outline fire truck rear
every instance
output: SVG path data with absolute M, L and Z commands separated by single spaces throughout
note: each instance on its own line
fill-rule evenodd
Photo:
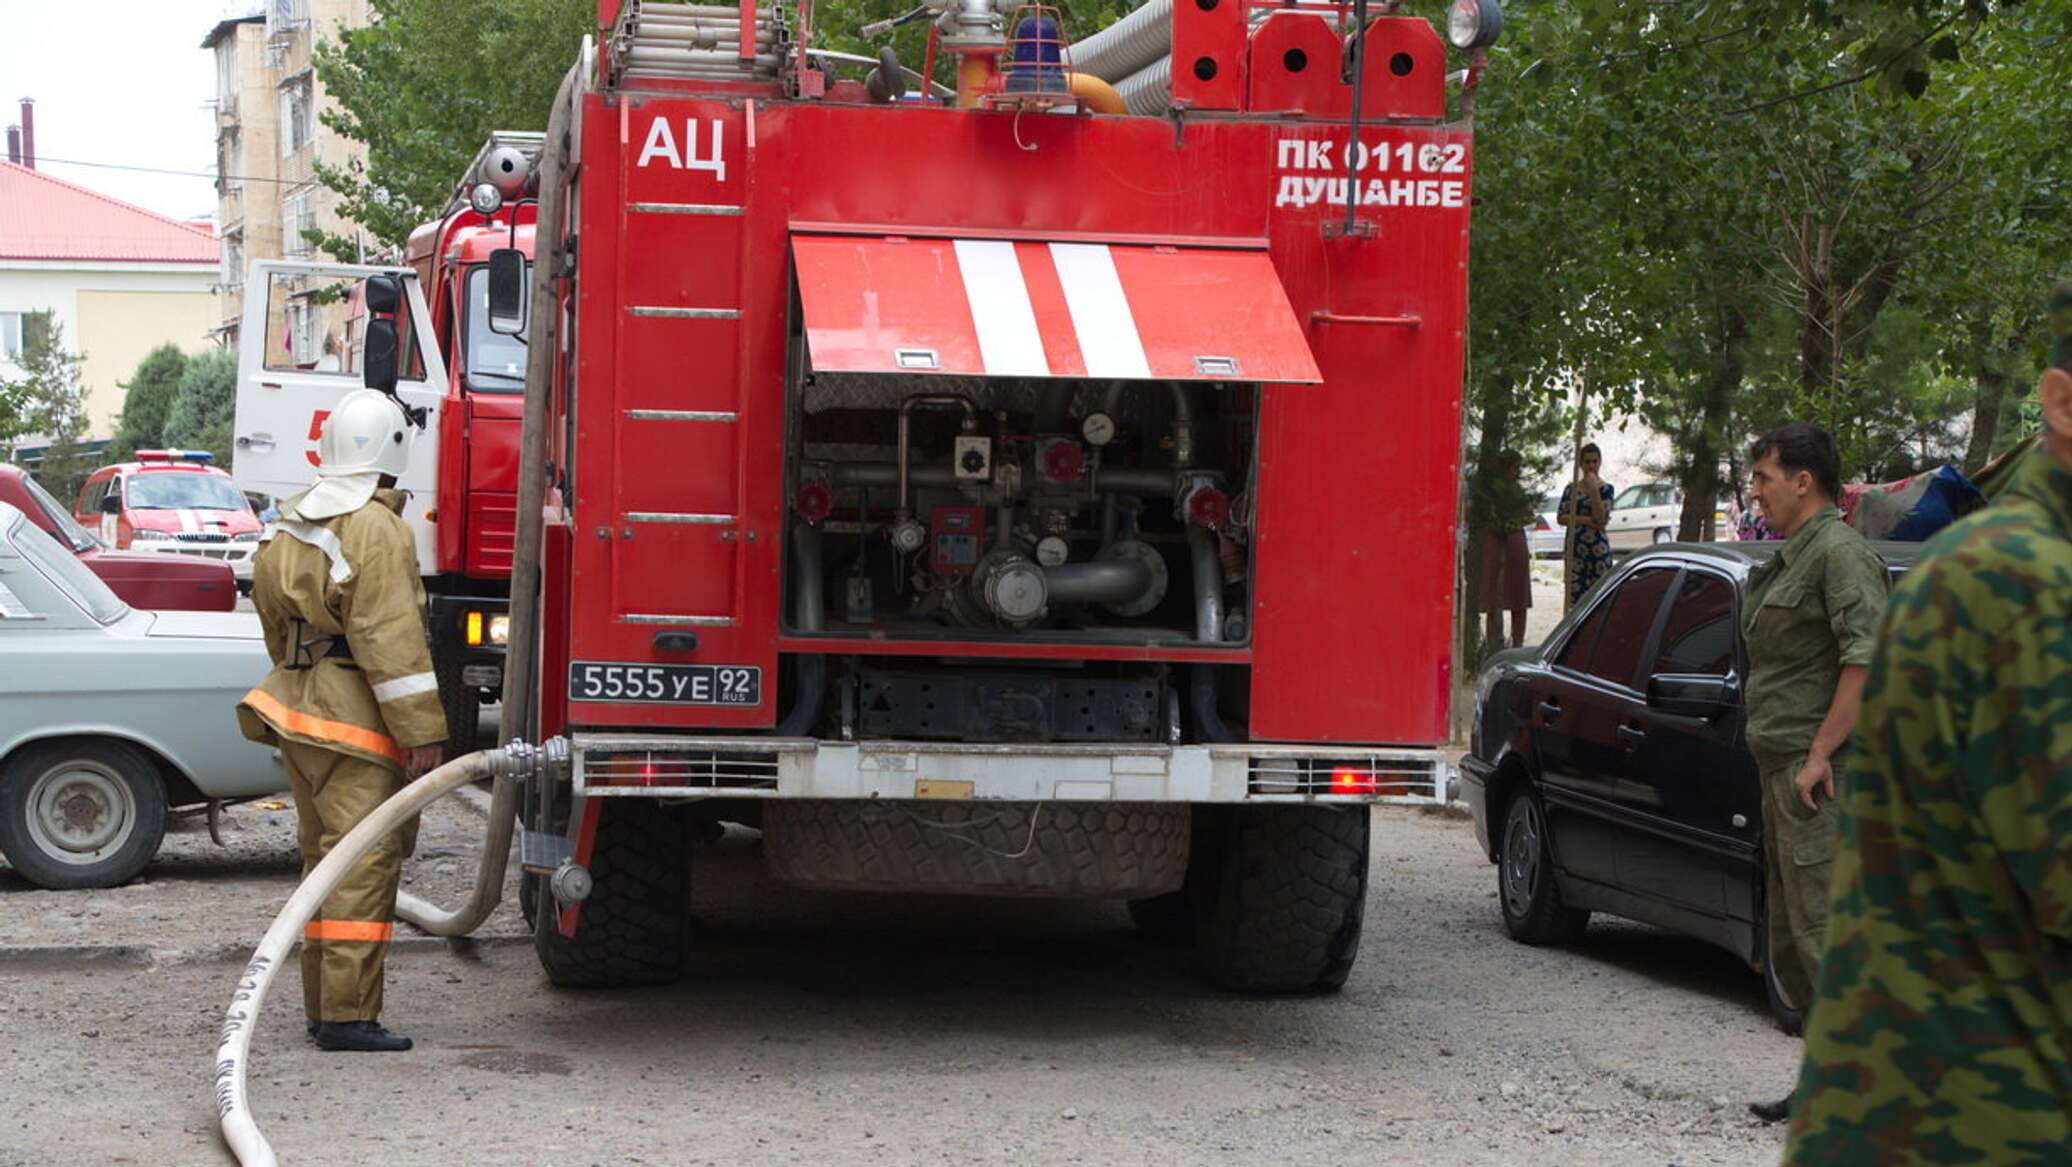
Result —
M 807 888 L 1126 899 L 1144 930 L 1194 943 L 1211 978 L 1235 990 L 1334 990 L 1355 960 L 1367 886 L 1372 802 L 1445 795 L 1459 443 L 1472 133 L 1448 78 L 1448 47 L 1428 21 L 1341 4 L 1155 0 L 1117 26 L 1076 41 L 1053 9 L 932 0 L 930 50 L 955 56 L 956 91 L 923 91 L 889 51 L 858 82 L 838 56 L 809 49 L 808 7 L 600 2 L 604 41 L 578 65 L 545 147 L 533 356 L 539 445 L 523 471 L 543 494 L 536 690 L 526 732 L 568 739 L 568 777 L 530 791 L 521 848 L 539 955 L 556 984 L 616 985 L 669 980 L 683 958 L 691 849 L 728 822 L 756 827 L 772 874 Z M 1490 0 L 1460 0 L 1450 20 L 1468 91 L 1497 17 Z M 512 283 L 488 311 L 522 312 Z

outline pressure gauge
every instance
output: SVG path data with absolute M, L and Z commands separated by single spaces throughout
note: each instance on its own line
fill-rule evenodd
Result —
M 1104 446 L 1114 439 L 1116 431 L 1116 426 L 1113 418 L 1105 413 L 1097 411 L 1089 414 L 1083 419 L 1081 428 L 1082 436 L 1091 445 L 1097 447 Z
M 1059 567 L 1069 560 L 1069 546 L 1065 539 L 1052 535 L 1044 538 L 1038 542 L 1035 549 L 1037 562 L 1044 567 Z

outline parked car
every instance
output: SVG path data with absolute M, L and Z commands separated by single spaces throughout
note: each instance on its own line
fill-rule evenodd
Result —
M 1462 788 L 1482 851 L 1497 866 L 1502 922 L 1512 938 L 1532 945 L 1577 939 L 1593 910 L 1651 923 L 1719 944 L 1759 969 L 1768 970 L 1758 771 L 1743 739 L 1742 683 L 1748 668 L 1740 630 L 1746 575 L 1781 543 L 1670 544 L 1642 551 L 1615 568 L 1538 647 L 1499 652 L 1480 676 L 1469 754 L 1462 760 Z M 1766 975 L 1766 988 L 1781 1023 L 1791 1027 L 1800 1008 Z M 1875 544 L 1896 575 L 1910 564 L 1918 544 Z
M 124 602 L 74 555 L 12 505 L 0 503 L 0 696 L 0 854 L 26 879 L 48 888 L 112 887 L 134 877 L 158 851 L 170 808 L 264 795 L 287 789 L 286 773 L 270 749 L 242 738 L 233 713 L 235 703 L 271 668 L 257 617 L 247 612 L 138 611 Z
M 1615 495 L 1606 528 L 1607 540 L 1614 551 L 1628 551 L 1655 544 L 1668 543 L 1676 538 L 1682 515 L 1683 502 L 1680 485 L 1672 482 L 1651 482 L 1632 485 Z M 1730 538 L 1730 529 L 1724 507 L 1716 506 L 1713 517 L 1715 538 Z
M 95 470 L 82 485 L 74 514 L 80 523 L 96 527 L 102 542 L 113 549 L 169 553 L 225 562 L 230 566 L 241 590 L 248 590 L 262 526 L 248 501 L 227 473 L 211 464 L 212 456 L 207 451 L 138 450 L 135 461 L 108 465 Z
M 1568 530 L 1559 525 L 1557 519 L 1559 498 L 1543 496 L 1537 500 L 1534 521 L 1525 527 L 1529 554 L 1534 558 L 1562 558 L 1565 554 L 1565 543 Z
M 126 603 L 140 609 L 228 611 L 235 609 L 238 587 L 229 563 L 189 557 L 110 551 L 21 467 L 0 463 L 0 501 L 20 509 L 27 518 L 72 551 Z

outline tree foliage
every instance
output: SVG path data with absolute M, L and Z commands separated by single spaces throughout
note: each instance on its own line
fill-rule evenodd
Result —
M 30 433 L 47 440 L 36 472 L 39 480 L 59 498 L 71 498 L 93 465 L 80 444 L 89 425 L 84 390 L 79 371 L 83 355 L 66 348 L 63 325 L 50 310 L 24 314 L 19 377 L 0 381 L 0 441 L 11 442 Z
M 493 131 L 542 131 L 559 82 L 575 61 L 582 36 L 592 31 L 597 10 L 593 0 L 370 0 L 372 22 L 317 46 L 316 75 L 337 105 L 321 117 L 327 127 L 366 146 L 366 158 L 342 168 L 319 164 L 319 180 L 341 195 L 340 212 L 386 244 L 399 247 L 416 225 L 434 216 L 445 204 L 474 155 Z M 356 259 L 354 240 L 332 236 L 315 241 L 341 259 Z
M 156 447 L 163 444 L 166 420 L 189 362 L 177 346 L 167 342 L 145 356 L 129 379 L 119 384 L 126 392 L 115 436 L 104 456 L 110 462 L 127 460 L 139 449 Z
M 226 349 L 213 349 L 188 361 L 166 415 L 162 441 L 171 448 L 211 451 L 218 466 L 230 465 L 237 371 L 237 353 Z

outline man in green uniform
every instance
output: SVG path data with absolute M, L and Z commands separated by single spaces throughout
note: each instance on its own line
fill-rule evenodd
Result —
M 1789 1003 L 1801 1008 L 1810 1001 L 1825 937 L 1835 822 L 1836 769 L 1856 722 L 1862 689 L 1888 590 L 1887 567 L 1862 536 L 1843 521 L 1834 501 L 1839 493 L 1839 457 L 1832 439 L 1815 425 L 1796 423 L 1771 431 L 1751 446 L 1751 485 L 1769 526 L 1787 538 L 1775 555 L 1750 573 L 1743 618 L 1749 661 L 1746 738 L 1761 774 L 1767 955 Z M 1790 1096 L 1778 1101 L 1755 1103 L 1750 1110 L 1768 1121 L 1779 1121 L 1790 1112 Z
M 1868 681 L 1860 749 L 1846 792 L 1827 953 L 1806 1041 L 1799 1108 L 1784 1158 L 1792 1165 L 2072 1163 L 2072 283 L 2052 296 L 2053 363 L 2039 382 L 2045 440 L 2023 462 L 2001 502 L 1939 534 L 1897 589 Z

